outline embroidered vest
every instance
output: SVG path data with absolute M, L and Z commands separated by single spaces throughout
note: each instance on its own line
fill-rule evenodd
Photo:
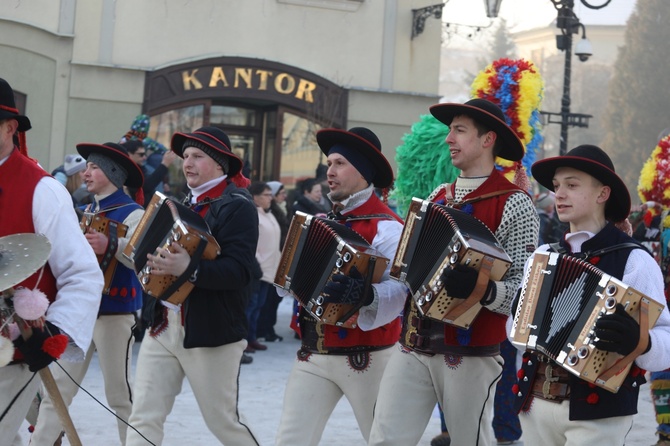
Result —
M 628 415 L 637 414 L 637 403 L 640 385 L 645 384 L 644 371 L 634 364 L 617 393 L 613 393 L 580 379 L 574 375 L 570 375 L 570 412 L 569 416 L 570 420 L 589 420 Z M 623 243 L 638 243 L 633 239 L 614 227 L 610 222 L 600 232 L 582 245 L 582 252 L 574 255 L 584 256 L 600 270 L 622 280 L 626 264 L 631 251 L 637 248 L 624 248 L 610 252 L 598 257 L 590 257 L 588 253 L 607 247 Z M 529 392 L 535 379 L 536 373 L 543 373 L 543 369 L 534 354 L 525 353 L 523 359 L 519 377 L 528 379 L 520 379 L 516 392 L 515 407 L 517 411 L 529 409 L 533 400 Z M 560 240 L 561 247 L 570 253 L 570 248 L 566 241 Z
M 102 294 L 101 304 L 99 314 L 113 314 L 134 312 L 142 307 L 142 291 L 141 286 L 137 277 L 135 271 L 118 262 L 112 279 L 109 294 Z M 101 211 L 99 214 L 114 221 L 121 223 L 134 211 L 142 208 L 120 189 L 99 202 Z M 107 211 L 104 209 L 112 209 Z
M 385 325 L 369 331 L 364 331 L 359 328 L 349 329 L 318 323 L 317 333 L 322 329 L 324 334 L 324 348 L 332 348 L 362 346 L 376 347 L 393 345 L 399 338 L 401 326 L 400 317 L 395 320 Z M 343 215 L 358 216 L 376 214 L 387 214 L 402 224 L 401 219 L 373 193 L 365 203 L 352 211 Z M 371 243 L 377 234 L 378 222 L 384 219 L 377 218 L 353 221 L 345 223 Z
M 465 330 L 445 324 L 445 344 L 452 345 L 485 346 L 499 343 L 507 338 L 505 327 L 507 316 L 483 308 L 477 316 L 469 329 Z M 473 210 L 472 215 L 479 218 L 494 234 L 500 224 L 504 208 L 508 197 L 514 192 L 509 192 L 471 203 Z M 498 170 L 494 169 L 492 173 L 483 184 L 474 191 L 463 198 L 464 200 L 499 191 L 512 189 L 523 192 L 523 190 L 506 179 Z M 446 198 L 447 191 L 443 189 L 431 200 L 438 203 Z M 451 185 L 450 195 L 453 196 L 455 189 L 455 184 Z

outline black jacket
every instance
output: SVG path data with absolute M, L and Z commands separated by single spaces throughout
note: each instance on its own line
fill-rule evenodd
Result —
M 203 260 L 199 262 L 195 287 L 183 304 L 185 333 L 184 348 L 206 347 L 215 347 L 239 341 L 247 337 L 247 322 L 245 311 L 248 299 L 258 237 L 258 214 L 251 196 L 246 189 L 236 188 L 234 184 L 229 183 L 222 195 L 222 199 L 212 202 L 205 216 L 205 220 L 221 248 L 221 253 L 215 260 Z M 159 324 L 163 313 L 159 303 L 152 322 L 153 327 Z

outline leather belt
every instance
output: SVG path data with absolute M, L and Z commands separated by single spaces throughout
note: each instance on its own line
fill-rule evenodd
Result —
M 376 351 L 386 349 L 395 344 L 385 345 L 377 345 L 373 346 L 367 345 L 358 345 L 343 347 L 327 347 L 324 345 L 325 337 L 323 331 L 323 324 L 318 323 L 310 316 L 301 314 L 300 318 L 301 338 L 301 350 L 313 353 L 336 355 L 346 355 L 364 352 Z
M 542 366 L 540 366 L 531 390 L 532 395 L 541 399 L 553 402 L 561 402 L 570 398 L 569 373 L 555 363 L 547 363 L 544 367 L 544 373 L 542 373 Z
M 423 318 L 416 316 L 408 318 L 408 323 L 409 327 L 403 327 L 403 333 L 400 339 L 403 346 L 415 351 L 418 353 L 432 356 L 436 354 L 463 356 L 496 356 L 500 354 L 500 345 L 496 344 L 483 346 L 466 346 L 445 344 L 444 332 L 445 324 L 438 321 L 434 321 L 427 318 Z

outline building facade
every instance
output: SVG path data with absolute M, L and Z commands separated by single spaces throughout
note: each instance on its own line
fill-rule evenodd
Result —
M 191 131 L 206 124 L 220 127 L 230 135 L 233 149 L 249 163 L 252 180 L 283 180 L 289 187 L 298 179 L 314 175 L 317 164 L 325 162 L 314 140 L 315 131 L 324 127 L 368 126 L 380 136 L 385 153 L 392 163 L 401 138 L 438 97 L 441 22 L 424 16 L 421 33 L 413 37 L 417 24 L 413 10 L 431 6 L 431 0 L 200 0 L 194 3 L 175 0 L 33 0 L 0 10 L 0 56 L 4 62 L 1 74 L 17 92 L 18 104 L 34 124 L 27 136 L 29 152 L 49 170 L 61 164 L 65 154 L 74 152 L 76 143 L 117 141 L 124 135 L 136 115 L 145 113 L 151 116 L 150 136 L 167 145 L 174 131 Z

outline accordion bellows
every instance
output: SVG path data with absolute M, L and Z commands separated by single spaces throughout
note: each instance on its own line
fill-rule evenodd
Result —
M 480 299 L 458 299 L 448 296 L 441 279 L 444 269 L 458 264 L 462 264 L 481 271 L 483 264 L 491 280 L 498 281 L 504 277 L 512 263 L 511 259 L 502 248 L 494 235 L 485 224 L 473 216 L 462 211 L 413 197 L 407 216 L 397 251 L 391 267 L 390 276 L 407 284 L 420 312 L 424 316 L 462 328 L 469 328 L 481 309 Z
M 617 304 L 621 303 L 629 314 L 647 330 L 654 326 L 664 306 L 585 261 L 567 255 L 540 252 L 535 253 L 526 270 L 510 336 L 512 343 L 521 348 L 543 354 L 580 378 L 613 392 L 617 392 L 631 367 L 632 361 L 625 365 L 620 354 L 595 349 L 595 324 L 602 315 L 614 312 Z M 642 313 L 646 313 L 644 322 L 640 321 Z
M 173 242 L 179 243 L 189 254 L 192 258 L 210 260 L 214 259 L 220 254 L 221 250 L 217 241 L 210 233 L 209 227 L 201 216 L 187 207 L 176 202 L 157 191 L 152 198 L 136 230 L 132 236 L 123 252 L 124 256 L 132 262 L 143 290 L 148 294 L 158 299 L 166 301 L 176 305 L 180 304 L 187 298 L 194 286 L 186 277 L 179 277 L 171 275 L 154 275 L 147 263 L 147 254 L 153 254 L 158 247 L 167 248 Z
M 325 303 L 322 290 L 334 273 L 348 275 L 354 266 L 369 283 L 379 283 L 390 260 L 377 253 L 362 236 L 347 226 L 334 221 L 316 217 L 297 211 L 291 222 L 274 282 L 276 286 L 291 292 L 307 312 L 319 322 L 354 329 L 357 325 L 358 309 L 355 305 L 335 303 Z

